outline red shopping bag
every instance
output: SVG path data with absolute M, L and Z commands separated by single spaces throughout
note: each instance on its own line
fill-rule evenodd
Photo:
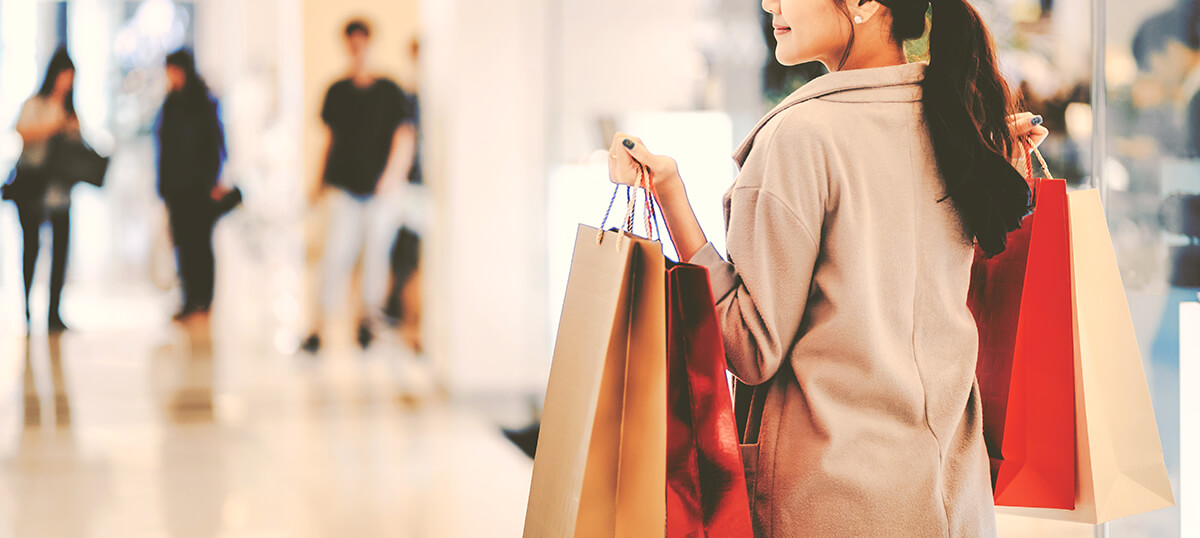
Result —
M 1003 506 L 1074 509 L 1076 483 L 1074 381 L 1074 331 L 1072 317 L 1071 272 L 1067 205 L 1065 181 L 1056 179 L 1033 179 L 1035 207 L 1019 229 L 1009 234 L 1007 250 L 990 260 L 977 253 L 973 267 L 968 303 L 976 319 L 979 333 L 977 376 L 983 407 L 984 435 L 991 462 L 995 504 Z
M 753 536 L 748 496 L 732 402 L 726 379 L 725 356 L 706 268 L 680 263 L 667 271 L 667 365 L 668 369 L 667 480 L 667 537 L 720 537 Z

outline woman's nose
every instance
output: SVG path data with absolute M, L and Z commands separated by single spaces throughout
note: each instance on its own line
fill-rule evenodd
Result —
M 780 0 L 762 0 L 762 9 L 767 12 L 774 15 L 778 15 L 779 13 Z

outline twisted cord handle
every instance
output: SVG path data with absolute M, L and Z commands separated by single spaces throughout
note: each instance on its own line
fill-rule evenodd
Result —
M 653 210 L 654 204 L 650 189 L 649 177 L 643 166 L 638 165 L 638 187 L 644 189 L 646 193 L 646 222 L 647 238 L 653 240 L 654 236 L 652 225 L 652 219 L 657 223 L 657 215 Z M 627 186 L 627 204 L 624 227 L 626 232 L 633 233 L 637 203 L 637 197 L 632 193 L 632 188 Z M 598 245 L 603 243 L 604 230 L 619 192 L 621 185 L 615 185 L 614 191 L 597 235 L 596 241 Z M 621 241 L 619 238 L 616 247 L 619 251 L 621 245 Z

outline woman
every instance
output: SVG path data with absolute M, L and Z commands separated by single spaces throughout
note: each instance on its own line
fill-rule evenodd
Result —
M 212 233 L 218 213 L 216 201 L 221 199 L 225 192 L 217 183 L 225 156 L 224 133 L 218 114 L 218 105 L 204 81 L 197 72 L 192 54 L 186 50 L 180 50 L 166 57 L 166 74 L 169 92 L 162 109 L 157 130 L 159 150 L 158 190 L 167 208 L 170 226 L 176 249 L 178 267 L 183 293 L 183 306 L 174 319 L 181 320 L 195 314 L 207 314 L 213 300 L 215 263 L 212 242 Z
M 995 536 L 988 456 L 983 441 L 975 373 L 977 330 L 966 302 L 974 246 L 993 256 L 1004 249 L 1006 236 L 1029 210 L 1029 188 L 1011 161 L 1048 134 L 1033 114 L 1012 115 L 1008 88 L 997 71 L 992 41 L 977 12 L 963 0 L 933 0 L 930 62 L 907 64 L 902 42 L 923 35 L 929 0 L 763 0 L 763 8 L 773 16 L 777 60 L 786 65 L 819 60 L 832 71 L 794 93 L 761 121 L 735 155 L 741 171 L 725 199 L 728 263 L 708 243 L 690 207 L 674 160 L 654 154 L 635 137 L 618 133 L 611 150 L 610 175 L 615 183 L 636 184 L 639 166 L 645 166 L 680 257 L 708 267 L 731 372 L 766 394 L 756 440 L 757 466 L 747 470 L 757 536 Z
M 65 279 L 70 231 L 70 184 L 57 179 L 46 171 L 52 142 L 59 137 L 79 137 L 79 123 L 73 103 L 74 64 L 66 50 L 60 47 L 52 56 L 39 91 L 24 103 L 15 129 L 24 142 L 14 180 L 5 187 L 5 197 L 13 200 L 17 208 L 23 235 L 23 271 L 27 327 L 31 318 L 29 302 L 35 267 L 40 245 L 40 228 L 48 221 L 52 229 L 52 254 L 48 316 L 48 330 L 53 333 L 67 330 L 60 314 L 61 295 Z

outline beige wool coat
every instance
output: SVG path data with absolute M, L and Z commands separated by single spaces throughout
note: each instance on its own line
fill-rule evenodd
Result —
M 951 202 L 947 200 L 922 115 L 921 84 L 927 63 L 830 73 L 807 84 L 766 116 L 734 155 L 741 171 L 724 200 L 727 229 L 728 263 L 709 244 L 690 260 L 708 267 L 723 331 L 729 370 L 748 384 L 769 386 L 750 487 L 757 536 L 768 537 L 989 536 L 996 535 L 988 460 L 982 436 L 979 393 L 975 381 L 977 330 L 966 302 L 974 248 Z

